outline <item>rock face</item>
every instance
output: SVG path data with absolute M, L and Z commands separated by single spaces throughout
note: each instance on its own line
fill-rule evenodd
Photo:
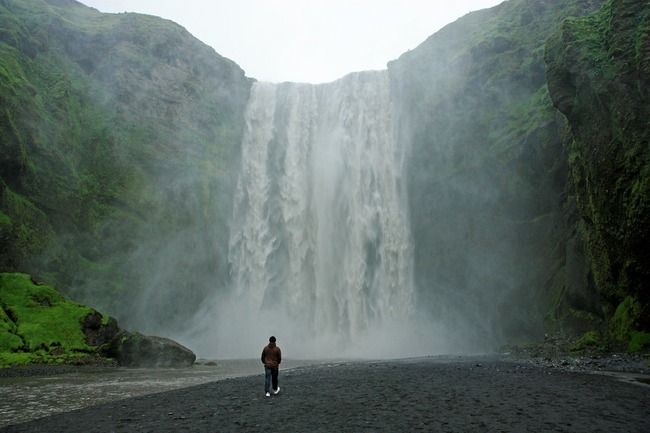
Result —
M 142 367 L 155 368 L 159 367 L 172 368 L 190 367 L 196 359 L 196 355 L 192 351 L 176 342 L 166 338 L 151 336 L 145 336 L 136 332 L 121 332 L 112 339 L 110 353 L 112 357 L 114 357 L 121 366 L 130 367 Z
M 224 286 L 228 277 L 227 264 L 228 225 L 244 120 L 243 114 L 252 81 L 241 68 L 189 34 L 183 27 L 166 20 L 138 14 L 103 14 L 74 1 L 38 1 L 14 0 L 0 2 L 0 107 L 0 270 L 26 272 L 44 279 L 71 298 L 93 306 L 117 318 L 123 326 L 145 330 L 152 315 L 172 330 L 195 310 L 207 293 Z
M 530 338 L 551 327 L 563 328 L 567 319 L 553 310 L 567 292 L 580 293 L 579 302 L 571 302 L 572 308 L 582 308 L 582 297 L 592 298 L 593 288 L 584 277 L 584 267 L 569 268 L 569 263 L 581 265 L 585 249 L 574 229 L 568 170 L 563 148 L 565 123 L 553 108 L 546 84 L 544 57 L 545 42 L 567 16 L 582 16 L 596 11 L 603 1 L 588 2 L 567 0 L 550 2 L 511 0 L 496 7 L 470 14 L 449 25 L 389 65 L 395 96 L 400 105 L 400 138 L 411 145 L 411 158 L 407 163 L 407 177 L 411 207 L 411 222 L 415 251 L 414 274 L 421 304 L 431 304 L 432 315 L 461 327 L 469 325 L 468 339 L 480 340 Z
M 586 18 L 566 20 L 561 27 L 548 41 L 546 55 L 548 86 L 554 104 L 566 117 L 570 125 L 572 138 L 565 147 L 571 169 L 578 215 L 577 228 L 587 243 L 590 276 L 602 300 L 606 316 L 626 315 L 636 328 L 650 330 L 650 291 L 647 284 L 650 279 L 650 145 L 650 19 L 647 0 L 611 0 L 597 13 Z

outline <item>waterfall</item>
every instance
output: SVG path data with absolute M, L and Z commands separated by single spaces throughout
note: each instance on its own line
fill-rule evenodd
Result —
M 234 347 L 247 333 L 260 334 L 256 342 L 263 343 L 270 333 L 293 336 L 285 344 L 300 345 L 297 341 L 332 342 L 343 348 L 353 348 L 366 336 L 407 321 L 413 314 L 412 254 L 403 171 L 405 151 L 395 138 L 388 71 L 352 73 L 332 83 L 316 85 L 292 83 L 277 84 L 258 82 L 253 85 L 246 116 L 246 128 L 242 145 L 242 166 L 236 189 L 229 252 L 232 282 L 232 297 L 222 303 L 221 315 L 228 315 L 225 326 L 234 336 L 228 344 Z

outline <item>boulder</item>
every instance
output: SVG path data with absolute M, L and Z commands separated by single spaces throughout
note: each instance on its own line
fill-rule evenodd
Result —
M 165 367 L 174 368 L 191 366 L 196 358 L 195 354 L 190 350 L 176 342 L 166 338 L 151 336 L 146 336 L 137 332 L 131 332 L 121 329 L 115 319 L 111 317 L 107 319 L 94 309 L 93 312 L 87 315 L 82 322 L 82 329 L 86 337 L 86 343 L 97 348 L 97 353 L 101 356 L 115 359 L 120 366 L 133 367 Z
M 92 313 L 88 314 L 82 321 L 82 330 L 86 338 L 86 343 L 97 348 L 97 353 L 103 357 L 110 357 L 110 346 L 112 341 L 116 336 L 121 331 L 115 318 L 109 317 L 105 321 L 105 316 L 93 309 Z
M 162 337 L 146 336 L 137 332 L 128 332 L 124 331 L 115 336 L 111 345 L 111 356 L 115 358 L 120 366 L 133 367 L 145 367 L 149 368 L 154 367 L 179 368 L 192 366 L 197 357 L 191 350 L 172 340 Z

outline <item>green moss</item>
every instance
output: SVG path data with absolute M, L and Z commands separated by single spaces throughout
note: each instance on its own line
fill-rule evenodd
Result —
M 595 286 L 607 312 L 613 311 L 611 337 L 622 344 L 628 341 L 633 329 L 650 331 L 650 302 L 645 283 L 650 278 L 646 248 L 650 240 L 650 165 L 648 121 L 650 104 L 646 90 L 647 68 L 648 30 L 650 23 L 646 2 L 638 1 L 609 1 L 596 13 L 589 17 L 567 20 L 547 43 L 547 76 L 554 104 L 568 119 L 574 140 L 567 152 L 575 186 L 577 211 L 581 218 L 580 229 L 587 246 Z
M 133 253 L 141 248 L 154 251 L 167 242 L 163 237 L 178 228 L 178 221 L 164 217 L 169 213 L 186 223 L 202 209 L 207 209 L 198 232 L 207 233 L 202 227 L 215 227 L 213 203 L 227 203 L 234 186 L 230 176 L 239 153 L 244 111 L 251 82 L 237 66 L 191 36 L 185 29 L 167 20 L 136 14 L 104 14 L 75 2 L 19 1 L 0 2 L 0 195 L 10 189 L 11 199 L 0 204 L 0 271 L 19 270 L 43 278 L 72 298 L 92 300 L 93 305 L 108 311 L 120 311 L 124 304 L 142 295 L 140 287 L 131 283 L 142 276 L 133 266 Z M 177 188 L 178 172 L 185 180 L 190 172 L 197 178 L 196 185 L 187 185 L 187 191 L 210 187 L 208 204 L 187 201 L 187 194 Z M 179 79 L 152 80 L 152 72 L 162 65 L 176 65 L 166 70 Z M 196 271 L 181 265 L 169 272 L 188 282 Z M 197 161 L 212 160 L 220 172 L 198 170 Z M 229 206 L 219 206 L 218 224 L 229 219 Z M 178 318 L 177 306 L 170 300 L 166 311 Z M 211 265 L 227 255 L 215 251 L 215 258 L 205 258 Z M 199 89 L 222 87 L 224 91 L 204 92 Z M 178 82 L 183 89 L 176 91 L 167 82 Z M 220 264 L 218 272 L 226 274 L 227 267 Z M 201 301 L 201 296 L 195 296 L 195 305 Z
M 13 352 L 23 347 L 23 342 L 21 338 L 16 335 L 16 324 L 7 315 L 3 308 L 0 309 L 0 352 Z
M 641 307 L 639 303 L 635 298 L 628 296 L 622 301 L 616 309 L 610 323 L 611 326 L 610 331 L 611 336 L 615 341 L 622 342 L 626 342 L 630 341 L 631 337 L 635 330 L 637 321 L 641 311 Z
M 0 352 L 0 368 L 6 368 L 14 366 L 27 365 L 38 360 L 32 353 L 24 352 Z
M 628 352 L 636 352 L 645 351 L 650 349 L 650 333 L 644 332 L 633 331 L 631 335 L 631 339 L 628 348 Z
M 18 336 L 10 332 L 4 330 L 0 332 L 0 352 L 13 352 L 24 347 L 23 342 Z
M 26 274 L 0 274 L 0 302 L 4 315 L 0 317 L 2 337 L 0 341 L 0 350 L 6 363 L 24 362 L 56 362 L 78 356 L 84 356 L 94 352 L 94 348 L 86 344 L 86 338 L 82 330 L 81 321 L 94 310 L 84 306 L 64 299 L 61 294 L 49 286 L 35 284 Z M 23 355 L 23 351 L 30 356 Z
M 4 210 L 5 219 L 15 223 L 10 226 L 6 226 L 10 234 L 10 246 L 14 255 L 18 262 L 26 262 L 30 257 L 43 251 L 48 244 L 52 239 L 53 233 L 51 228 L 47 221 L 46 215 L 31 202 L 23 196 L 14 192 L 7 187 L 0 191 L 0 205 Z
M 592 349 L 598 347 L 601 343 L 601 339 L 599 333 L 595 331 L 591 331 L 586 333 L 575 342 L 570 348 L 570 352 L 578 352 L 583 351 L 587 349 Z
M 5 227 L 9 227 L 12 225 L 11 218 L 7 215 L 4 212 L 0 211 L 0 227 L 4 226 Z

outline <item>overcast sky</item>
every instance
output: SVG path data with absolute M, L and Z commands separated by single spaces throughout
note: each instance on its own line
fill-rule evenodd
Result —
M 319 83 L 333 81 L 350 72 L 386 68 L 386 63 L 415 47 L 441 28 L 469 12 L 494 6 L 504 0 L 236 0 L 79 0 L 83 3 L 104 12 L 136 12 L 154 15 L 169 19 L 181 25 L 197 38 L 214 48 L 216 52 L 234 61 L 246 71 L 246 75 L 263 81 L 280 82 L 285 81 Z

